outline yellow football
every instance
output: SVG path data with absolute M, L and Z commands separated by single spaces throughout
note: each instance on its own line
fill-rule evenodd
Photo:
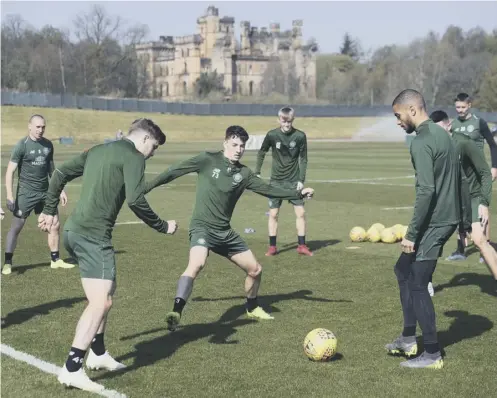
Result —
M 321 328 L 316 328 L 307 334 L 304 340 L 303 346 L 305 355 L 312 361 L 326 361 L 332 358 L 337 353 L 337 339 L 333 332 L 327 329 Z
M 371 228 L 375 228 L 376 229 L 381 233 L 382 230 L 386 228 L 385 227 L 383 224 L 379 223 L 374 223 L 371 227 Z
M 380 233 L 378 230 L 378 229 L 371 227 L 367 232 L 367 239 L 371 242 L 376 243 L 374 242 L 379 242 L 381 239 Z
M 380 234 L 380 238 L 383 243 L 394 243 L 397 241 L 397 237 L 396 234 L 392 228 L 384 228 Z
M 364 228 L 356 226 L 357 227 L 352 228 L 349 234 L 349 236 L 352 242 L 363 242 L 365 239 L 366 241 L 366 232 L 364 229 Z
M 403 236 L 402 236 L 404 228 L 405 227 L 401 224 L 397 224 L 390 228 L 395 232 L 395 233 L 398 240 L 401 240 Z

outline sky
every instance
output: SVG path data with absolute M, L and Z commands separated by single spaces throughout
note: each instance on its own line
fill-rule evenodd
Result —
M 347 32 L 359 40 L 364 50 L 373 50 L 385 45 L 398 44 L 407 44 L 414 39 L 424 36 L 431 30 L 441 34 L 451 24 L 461 27 L 465 31 L 478 26 L 489 32 L 497 28 L 497 1 L 381 1 L 329 1 L 325 2 L 297 1 L 196 1 L 116 1 L 94 2 L 72 1 L 17 1 L 1 1 L 1 12 L 2 24 L 8 14 L 18 14 L 33 27 L 40 28 L 47 24 L 71 30 L 75 16 L 88 12 L 93 4 L 101 4 L 109 14 L 119 16 L 130 26 L 137 23 L 149 25 L 148 40 L 157 40 L 160 35 L 169 36 L 180 36 L 196 33 L 196 19 L 203 14 L 209 5 L 213 5 L 219 9 L 220 16 L 230 16 L 235 18 L 236 37 L 239 39 L 241 21 L 246 20 L 250 22 L 251 26 L 268 27 L 270 23 L 279 22 L 282 30 L 291 29 L 293 19 L 303 19 L 303 37 L 305 41 L 312 37 L 316 39 L 322 53 L 338 52 L 344 34 Z

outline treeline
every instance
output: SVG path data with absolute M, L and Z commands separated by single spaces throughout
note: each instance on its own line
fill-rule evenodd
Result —
M 360 42 L 346 34 L 340 49 L 336 54 L 320 54 L 317 58 L 317 102 L 350 105 L 387 105 L 400 90 L 408 87 L 418 89 L 424 94 L 430 105 L 451 105 L 455 94 L 463 90 L 474 96 L 476 107 L 486 111 L 497 111 L 497 28 L 489 34 L 478 27 L 465 32 L 460 27 L 450 26 L 442 36 L 431 32 L 423 38 L 414 40 L 407 46 L 387 45 L 373 52 L 361 50 Z M 93 6 L 89 12 L 76 17 L 70 32 L 51 26 L 46 26 L 38 30 L 32 28 L 18 15 L 8 16 L 2 24 L 1 35 L 2 44 L 1 69 L 2 88 L 11 90 L 119 97 L 146 98 L 151 87 L 145 73 L 146 67 L 136 56 L 134 45 L 143 41 L 148 32 L 146 25 L 126 26 L 120 18 L 111 16 L 100 6 Z M 282 67 L 269 67 L 264 78 L 266 90 L 264 103 L 271 97 L 280 102 L 288 97 L 292 102 L 309 101 L 298 97 L 298 81 L 291 66 L 285 68 L 289 76 L 282 76 Z M 196 92 L 197 98 L 210 99 L 215 92 L 222 93 L 219 76 L 212 74 L 199 78 Z

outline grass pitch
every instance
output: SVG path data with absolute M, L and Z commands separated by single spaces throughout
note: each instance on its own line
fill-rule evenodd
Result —
M 106 336 L 106 345 L 110 353 L 129 367 L 122 373 L 93 372 L 88 373 L 97 381 L 130 397 L 376 397 L 492 397 L 497 389 L 495 373 L 497 336 L 494 325 L 497 321 L 495 285 L 474 250 L 467 261 L 460 263 L 439 262 L 434 278 L 436 293 L 434 298 L 440 341 L 446 353 L 446 367 L 440 371 L 409 371 L 399 367 L 400 358 L 387 356 L 383 347 L 401 332 L 402 318 L 393 266 L 399 254 L 398 244 L 349 243 L 348 234 L 353 225 L 367 227 L 378 221 L 388 226 L 409 222 L 413 209 L 390 209 L 412 206 L 414 197 L 413 174 L 406 146 L 399 144 L 309 143 L 308 185 L 316 189 L 316 197 L 306 205 L 309 230 L 307 239 L 316 256 L 308 258 L 296 255 L 296 235 L 293 209 L 285 202 L 281 211 L 278 244 L 281 253 L 272 259 L 264 256 L 267 245 L 267 199 L 249 192 L 240 199 L 231 224 L 245 239 L 264 267 L 260 301 L 277 319 L 267 322 L 251 322 L 243 316 L 243 273 L 226 260 L 214 254 L 209 255 L 207 266 L 195 283 L 193 294 L 185 309 L 181 328 L 170 334 L 165 328 L 165 315 L 172 307 L 178 278 L 186 266 L 189 245 L 187 231 L 195 193 L 195 177 L 186 176 L 150 193 L 148 199 L 155 210 L 166 219 L 176 219 L 181 227 L 175 236 L 162 236 L 142 224 L 117 225 L 113 233 L 118 265 L 118 286 Z M 36 230 L 36 217 L 31 217 L 20 237 L 11 276 L 2 276 L 2 317 L 7 318 L 7 326 L 2 329 L 2 343 L 59 366 L 65 361 L 77 321 L 85 305 L 78 270 L 50 270 L 46 235 Z M 56 378 L 28 365 L 2 355 L 2 397 L 83 397 L 92 395 L 77 391 L 67 391 L 57 383 Z M 304 357 L 302 345 L 305 335 L 315 327 L 329 328 L 338 336 L 338 354 L 330 363 L 312 363 Z M 206 144 L 169 144 L 148 162 L 147 173 L 160 172 L 173 162 L 192 156 L 202 150 L 219 148 L 218 143 Z M 75 180 L 67 188 L 70 204 L 60 210 L 63 222 L 74 207 L 80 192 L 80 181 Z M 60 148 L 56 154 L 57 163 L 70 158 L 76 148 Z M 117 222 L 138 221 L 128 209 L 124 209 Z M 255 166 L 255 153 L 249 152 L 243 160 L 249 166 Z M 2 238 L 6 235 L 12 217 L 8 214 L 2 225 Z M 263 175 L 269 175 L 270 155 L 264 164 Z M 455 239 L 446 246 L 445 255 L 455 248 Z M 492 207 L 492 225 L 496 225 L 497 211 Z M 255 228 L 255 234 L 243 234 L 245 227 Z M 4 168 L 8 157 L 4 151 L 2 157 Z
M 106 138 L 113 138 L 118 128 L 126 131 L 132 121 L 140 117 L 152 118 L 166 133 L 169 142 L 183 142 L 219 140 L 224 138 L 223 133 L 229 125 L 242 125 L 251 134 L 260 135 L 277 126 L 277 117 L 253 116 L 249 117 L 241 116 L 196 116 L 130 112 L 119 112 L 88 110 L 3 106 L 1 110 L 2 128 L 2 145 L 14 145 L 22 135 L 27 134 L 27 124 L 30 116 L 36 113 L 44 115 L 47 121 L 47 138 L 68 137 L 73 137 L 77 143 L 102 142 Z M 299 118 L 297 114 L 296 127 L 305 131 L 308 137 L 312 139 L 321 138 L 350 138 L 362 128 L 369 126 L 381 119 L 371 118 Z

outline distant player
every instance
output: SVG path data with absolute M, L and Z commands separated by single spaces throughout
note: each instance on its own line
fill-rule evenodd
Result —
M 28 125 L 28 136 L 21 139 L 14 147 L 7 168 L 5 179 L 7 207 L 13 214 L 11 226 L 6 237 L 4 264 L 2 270 L 2 274 L 7 275 L 11 274 L 13 256 L 18 237 L 32 211 L 39 215 L 43 207 L 49 183 L 49 178 L 52 174 L 54 169 L 54 148 L 52 142 L 44 137 L 46 125 L 45 118 L 41 115 L 36 114 L 30 117 Z M 56 215 L 52 228 L 48 235 L 48 243 L 51 253 L 51 268 L 73 268 L 74 264 L 64 262 L 59 256 L 59 248 L 60 240 L 58 215 Z M 13 178 L 16 170 L 18 170 L 18 181 L 15 201 L 13 194 Z M 60 197 L 63 207 L 67 202 L 67 196 L 63 190 Z
M 446 131 L 429 119 L 424 98 L 419 92 L 409 89 L 401 92 L 394 100 L 392 106 L 399 126 L 409 134 L 417 132 L 410 146 L 411 159 L 416 175 L 414 213 L 406 234 L 401 243 L 402 252 L 394 268 L 400 291 L 400 298 L 404 320 L 404 326 L 402 334 L 390 344 L 385 346 L 389 353 L 402 353 L 408 356 L 416 355 L 418 350 L 416 340 L 416 326 L 418 322 L 423 333 L 424 351 L 419 357 L 401 363 L 401 366 L 409 368 L 432 368 L 439 369 L 444 366 L 437 335 L 434 306 L 427 287 L 446 242 L 455 231 L 460 220 L 459 182 L 460 176 L 460 166 L 455 146 Z
M 307 142 L 305 133 L 293 127 L 295 116 L 294 110 L 289 107 L 283 107 L 278 114 L 280 127 L 268 132 L 257 155 L 257 163 L 255 169 L 255 174 L 260 175 L 263 162 L 267 152 L 272 149 L 272 167 L 270 181 L 270 185 L 284 188 L 301 190 L 305 181 L 307 166 Z M 306 222 L 304 204 L 304 200 L 298 199 L 288 201 L 293 205 L 296 217 L 297 236 L 298 240 L 297 253 L 312 256 L 313 254 L 306 244 Z M 278 213 L 283 200 L 275 198 L 269 198 L 269 218 L 268 222 L 269 238 L 269 248 L 265 256 L 272 256 L 277 254 Z
M 235 206 L 243 192 L 247 189 L 267 197 L 295 200 L 312 196 L 313 191 L 310 187 L 300 190 L 290 188 L 286 189 L 268 185 L 247 167 L 240 162 L 245 150 L 245 145 L 249 137 L 245 129 L 239 126 L 231 126 L 226 129 L 223 151 L 213 152 L 204 152 L 188 160 L 172 166 L 147 184 L 147 192 L 161 185 L 169 183 L 177 178 L 190 173 L 198 173 L 196 201 L 189 229 L 190 249 L 188 266 L 178 281 L 177 291 L 172 312 L 168 313 L 166 318 L 169 330 L 175 330 L 180 321 L 183 309 L 192 291 L 194 281 L 204 267 L 210 250 L 226 258 L 245 271 L 246 314 L 250 318 L 268 320 L 274 318 L 258 305 L 257 297 L 262 275 L 262 268 L 242 238 L 231 227 L 230 223 Z
M 104 390 L 103 386 L 90 380 L 82 367 L 88 348 L 91 348 L 85 365 L 91 369 L 117 370 L 126 367 L 113 359 L 104 347 L 104 334 L 108 313 L 112 305 L 112 298 L 116 288 L 116 276 L 115 255 L 111 239 L 116 219 L 124 203 L 143 221 L 158 232 L 171 234 L 176 231 L 177 226 L 175 221 L 163 221 L 153 212 L 144 196 L 144 180 L 145 160 L 151 157 L 159 146 L 165 143 L 165 135 L 158 126 L 148 119 L 138 119 L 131 125 L 128 135 L 121 140 L 95 146 L 57 168 L 51 178 L 45 206 L 39 218 L 39 227 L 45 231 L 50 230 L 56 214 L 59 194 L 66 183 L 83 175 L 81 194 L 79 201 L 64 227 L 64 241 L 66 249 L 78 261 L 83 287 L 88 303 L 77 325 L 75 336 L 66 362 L 58 376 L 58 381 L 62 384 L 93 392 Z
M 451 131 L 455 133 L 461 133 L 472 139 L 476 144 L 483 154 L 484 152 L 484 143 L 487 142 L 489 146 L 491 158 L 491 172 L 493 182 L 497 177 L 497 145 L 493 137 L 488 125 L 484 119 L 475 115 L 471 111 L 472 101 L 469 95 L 465 93 L 459 93 L 454 100 L 456 110 L 458 114 L 458 118 L 452 121 Z M 466 259 L 464 247 L 464 243 L 458 240 L 458 246 L 455 252 L 450 255 L 446 260 L 453 261 L 460 261 Z M 485 234 L 490 240 L 490 226 L 488 222 L 485 230 Z M 482 256 L 480 262 L 484 261 Z
M 489 207 L 492 195 L 492 178 L 490 169 L 483 154 L 476 145 L 474 141 L 464 134 L 456 132 L 451 133 L 450 122 L 448 115 L 443 111 L 435 111 L 429 116 L 433 121 L 445 129 L 452 137 L 457 149 L 462 169 L 462 183 L 467 184 L 466 192 L 462 191 L 470 199 L 468 204 L 462 196 L 461 200 L 465 205 L 465 209 L 464 220 L 469 220 L 472 240 L 478 248 L 490 269 L 495 279 L 497 280 L 497 254 L 485 235 L 485 227 L 488 222 L 489 216 Z M 460 236 L 460 241 L 464 241 L 465 236 Z M 461 226 L 460 230 L 466 229 Z

